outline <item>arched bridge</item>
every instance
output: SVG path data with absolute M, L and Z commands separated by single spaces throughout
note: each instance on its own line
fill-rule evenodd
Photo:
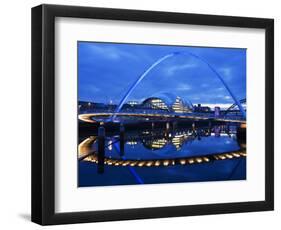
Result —
M 138 77 L 134 83 L 124 95 L 122 99 L 116 109 L 114 115 L 113 113 L 112 120 L 114 121 L 116 117 L 116 114 L 118 114 L 129 97 L 140 82 L 156 67 L 166 60 L 178 55 L 182 55 L 194 57 L 195 59 L 199 60 L 203 63 L 208 66 L 208 67 L 215 75 L 220 81 L 228 92 L 232 98 L 242 114 L 243 118 L 246 119 L 246 114 L 240 102 L 236 97 L 232 91 L 222 77 L 208 62 L 197 55 L 194 54 L 190 52 L 184 51 L 186 52 L 174 52 L 163 56 L 157 60 Z

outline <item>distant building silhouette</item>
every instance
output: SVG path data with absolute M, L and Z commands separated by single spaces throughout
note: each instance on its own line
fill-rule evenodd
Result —
M 194 112 L 210 112 L 211 110 L 211 108 L 207 106 L 203 106 L 200 104 L 199 104 L 196 106 L 195 104 L 194 108 Z

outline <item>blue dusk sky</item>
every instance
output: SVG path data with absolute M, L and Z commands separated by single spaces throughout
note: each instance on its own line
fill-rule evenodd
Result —
M 199 103 L 209 105 L 217 105 L 224 106 L 234 103 L 233 99 L 219 79 L 205 62 L 212 66 L 223 79 L 237 98 L 242 99 L 246 97 L 246 49 L 197 47 L 131 44 L 86 42 L 78 42 L 78 98 L 82 101 L 86 101 L 118 104 L 129 89 L 140 76 L 154 63 L 160 58 L 168 54 L 176 52 L 182 53 L 165 60 L 151 70 L 141 82 L 137 86 L 129 97 L 127 101 L 135 100 L 140 102 L 149 97 L 168 92 L 187 100 L 195 104 Z M 193 54 L 200 58 L 193 57 L 190 53 Z

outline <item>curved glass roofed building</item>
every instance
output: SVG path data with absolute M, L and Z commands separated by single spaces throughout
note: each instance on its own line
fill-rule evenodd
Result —
M 189 113 L 193 111 L 193 106 L 191 102 L 187 102 L 178 96 L 176 96 L 171 93 L 159 93 L 161 94 L 156 94 L 144 100 L 142 103 L 143 108 L 159 110 L 165 110 L 170 112 L 181 113 Z

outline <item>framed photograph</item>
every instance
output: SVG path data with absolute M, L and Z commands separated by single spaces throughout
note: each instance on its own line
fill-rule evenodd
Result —
M 42 225 L 169 217 L 273 210 L 274 204 L 274 23 L 273 19 L 253 18 L 101 8 L 51 5 L 40 5 L 32 9 L 32 221 Z

